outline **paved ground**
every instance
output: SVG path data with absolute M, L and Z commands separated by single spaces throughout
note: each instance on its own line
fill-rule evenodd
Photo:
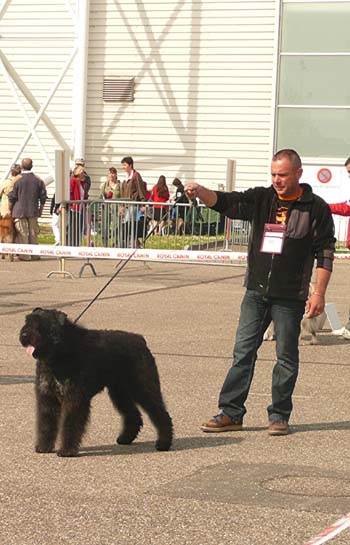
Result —
M 112 261 L 95 261 L 97 278 L 87 268 L 82 278 L 46 277 L 49 272 L 57 269 L 57 261 L 43 260 L 39 262 L 0 263 L 1 354 L 0 359 L 0 439 L 1 443 L 0 504 L 0 545 L 301 545 L 350 510 L 349 417 L 350 343 L 323 331 L 318 346 L 301 343 L 301 372 L 295 393 L 292 434 L 286 437 L 268 437 L 266 429 L 266 407 L 269 402 L 274 343 L 263 343 L 249 399 L 244 431 L 215 435 L 202 434 L 198 427 L 202 421 L 216 412 L 217 395 L 228 367 L 243 289 L 242 284 L 243 269 L 199 265 L 130 263 L 82 318 L 81 323 L 89 327 L 126 329 L 144 334 L 157 359 L 166 401 L 174 422 L 176 437 L 173 450 L 165 454 L 154 451 L 155 434 L 148 420 L 134 446 L 122 447 L 114 444 L 120 421 L 104 393 L 94 399 L 91 423 L 78 459 L 60 459 L 55 454 L 41 455 L 33 453 L 34 431 L 33 360 L 28 358 L 18 341 L 18 333 L 27 312 L 36 306 L 61 308 L 74 319 L 109 278 L 114 269 Z M 337 262 L 327 301 L 336 304 L 342 323 L 346 323 L 349 304 L 350 263 Z M 350 545 L 350 533 L 348 529 L 332 541 L 335 545 Z M 82 262 L 70 261 L 66 269 L 78 274 Z

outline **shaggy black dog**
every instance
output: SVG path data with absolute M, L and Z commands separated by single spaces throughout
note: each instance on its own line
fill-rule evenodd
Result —
M 114 407 L 120 412 L 123 418 L 123 429 L 116 441 L 120 444 L 130 444 L 137 436 L 143 424 L 142 417 L 137 405 L 144 409 L 157 429 L 158 435 L 155 447 L 159 450 L 168 450 L 172 442 L 172 422 L 163 402 L 158 374 L 154 358 L 142 336 L 122 331 L 100 330 L 89 330 L 71 322 L 62 311 L 35 308 L 25 319 L 25 323 L 20 332 L 20 342 L 37 361 L 36 373 L 37 433 L 36 452 L 53 452 L 59 430 L 61 434 L 61 447 L 56 453 L 60 456 L 76 456 L 89 419 L 91 398 L 106 387 Z

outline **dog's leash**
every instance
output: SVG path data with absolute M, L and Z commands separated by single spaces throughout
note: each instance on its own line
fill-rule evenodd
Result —
M 93 304 L 103 292 L 115 278 L 119 274 L 135 255 L 140 248 L 135 248 L 133 252 L 129 256 L 129 257 L 118 266 L 116 271 L 103 287 L 99 291 L 78 316 L 73 322 L 75 325 L 85 313 Z M 169 206 L 167 211 L 162 220 L 167 220 L 170 213 L 171 208 L 175 206 L 182 197 L 184 195 L 180 195 L 172 204 L 172 207 Z M 142 246 L 154 232 L 158 225 L 154 225 L 153 227 L 142 240 Z M 192 200 L 190 203 L 193 206 L 197 206 L 197 201 L 195 205 Z

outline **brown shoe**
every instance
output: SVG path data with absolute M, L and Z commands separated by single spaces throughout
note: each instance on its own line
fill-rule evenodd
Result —
M 219 432 L 234 431 L 238 431 L 242 430 L 242 422 L 234 419 L 222 413 L 220 413 L 201 426 L 201 430 L 205 432 Z
M 277 436 L 288 435 L 289 431 L 289 427 L 288 422 L 284 421 L 285 422 L 270 422 L 268 430 L 268 434 L 272 436 Z

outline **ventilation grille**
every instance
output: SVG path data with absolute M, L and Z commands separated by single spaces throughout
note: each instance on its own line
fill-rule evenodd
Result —
M 103 85 L 103 100 L 106 102 L 134 102 L 134 88 L 135 82 L 134 78 L 126 78 L 108 77 L 104 78 Z

